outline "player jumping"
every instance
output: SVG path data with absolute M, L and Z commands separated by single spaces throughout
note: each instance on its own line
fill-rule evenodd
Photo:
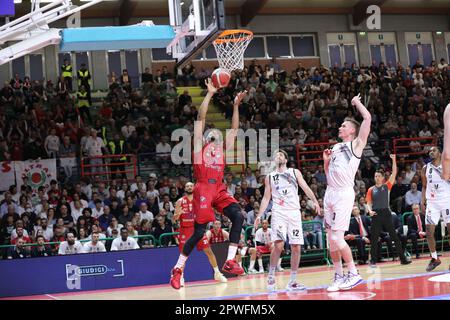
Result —
M 296 281 L 300 258 L 301 246 L 304 242 L 303 236 L 302 221 L 298 191 L 299 186 L 314 203 L 316 213 L 320 213 L 320 206 L 314 194 L 307 184 L 299 170 L 287 167 L 288 156 L 286 152 L 282 150 L 278 150 L 274 156 L 276 166 L 276 170 L 270 173 L 265 179 L 265 189 L 259 212 L 264 213 L 271 198 L 273 203 L 272 209 L 271 230 L 271 238 L 274 243 L 270 258 L 270 263 L 268 279 L 268 292 L 276 290 L 275 270 L 285 243 L 288 237 L 291 248 L 291 269 L 290 280 L 286 288 L 289 291 L 303 290 L 307 288 Z M 259 227 L 260 221 L 260 214 L 255 218 L 254 227 L 255 231 Z
M 441 262 L 437 255 L 436 249 L 435 232 L 435 226 L 439 223 L 441 216 L 447 225 L 447 230 L 450 230 L 450 182 L 443 179 L 442 176 L 441 153 L 438 147 L 432 147 L 429 152 L 432 161 L 423 167 L 421 175 L 422 181 L 422 200 L 421 204 L 422 208 L 422 212 L 426 212 L 426 236 L 432 259 L 426 269 L 429 272 L 433 270 L 442 263 Z
M 232 223 L 230 234 L 230 242 L 227 259 L 221 271 L 237 275 L 243 275 L 244 271 L 235 260 L 236 253 L 244 220 L 237 200 L 228 193 L 223 181 L 225 162 L 224 150 L 220 132 L 212 130 L 206 135 L 204 147 L 202 139 L 209 102 L 218 89 L 213 86 L 211 79 L 207 79 L 206 84 L 208 92 L 199 109 L 198 120 L 194 128 L 194 175 L 196 179 L 196 183 L 193 194 L 194 201 L 193 206 L 195 219 L 194 232 L 185 244 L 176 265 L 172 270 L 171 282 L 172 288 L 180 289 L 180 281 L 185 262 L 195 246 L 204 236 L 207 224 L 215 220 L 214 209 L 228 217 Z M 247 92 L 240 92 L 235 99 L 233 108 L 232 125 L 226 136 L 226 150 L 234 150 L 234 143 L 239 127 L 239 105 Z
M 185 185 L 185 195 L 176 202 L 175 213 L 173 217 L 173 222 L 180 220 L 179 239 L 179 249 L 181 253 L 184 245 L 194 232 L 194 223 L 193 200 L 194 183 L 188 181 Z M 214 280 L 221 282 L 227 282 L 227 279 L 219 270 L 216 258 L 210 247 L 208 239 L 204 236 L 197 244 L 197 249 L 204 252 L 208 258 L 209 261 L 214 270 Z M 184 276 L 181 277 L 180 285 L 184 287 Z
M 354 263 L 351 250 L 344 238 L 344 234 L 349 228 L 352 210 L 355 199 L 354 184 L 355 176 L 359 166 L 361 156 L 366 145 L 370 131 L 371 121 L 371 114 L 360 101 L 360 94 L 352 99 L 352 105 L 355 106 L 364 119 L 361 125 L 352 118 L 346 118 L 339 129 L 339 137 L 343 142 L 335 144 L 332 149 L 326 149 L 323 154 L 325 171 L 327 180 L 327 187 L 324 199 L 324 224 L 327 231 L 330 254 L 334 265 L 335 271 L 334 282 L 326 289 L 331 292 L 342 290 L 348 290 L 358 285 L 362 280 Z M 342 264 L 343 258 L 348 268 L 348 274 L 344 276 Z

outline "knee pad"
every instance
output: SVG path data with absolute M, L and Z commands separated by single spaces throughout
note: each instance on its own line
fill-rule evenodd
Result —
M 231 243 L 235 243 L 235 244 L 239 243 L 243 222 L 244 222 L 244 218 L 241 212 L 241 210 L 238 204 L 236 203 L 232 203 L 223 210 L 224 215 L 228 217 L 232 223 L 232 227 L 231 228 L 229 237 Z

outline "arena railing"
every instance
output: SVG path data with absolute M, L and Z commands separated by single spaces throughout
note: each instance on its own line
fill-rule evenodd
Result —
M 178 232 L 173 232 L 169 233 L 164 233 L 160 235 L 158 241 L 159 239 L 159 246 L 161 247 L 168 247 L 165 245 L 163 246 L 162 244 L 163 242 L 161 241 L 165 238 L 169 238 L 170 237 L 175 239 L 175 237 L 181 233 Z
M 437 137 L 418 137 L 414 138 L 397 138 L 393 139 L 393 152 L 398 156 L 403 157 L 407 157 L 410 159 L 405 159 L 405 162 L 411 162 L 415 161 L 414 157 L 415 158 L 426 155 L 431 147 L 437 145 Z M 420 143 L 420 146 L 410 146 L 410 143 L 416 141 Z
M 183 175 L 188 178 L 192 180 L 192 165 L 184 165 L 186 164 L 176 165 L 172 164 L 171 161 L 162 160 L 158 159 L 156 151 L 151 153 L 139 153 L 137 156 L 137 169 L 138 175 L 142 176 L 143 178 L 148 176 L 151 173 L 166 171 L 167 175 L 173 177 L 177 177 Z M 166 155 L 170 155 L 172 153 L 159 153 L 157 154 L 162 156 Z
M 150 239 L 155 247 L 155 248 L 160 246 L 160 245 L 157 239 L 152 235 L 139 235 L 137 236 L 132 236 L 132 238 L 134 238 L 138 240 L 141 239 L 146 239 L 146 238 Z M 54 246 L 59 245 L 63 242 L 45 242 L 44 245 L 47 246 Z M 13 248 L 17 245 L 0 245 L 0 249 L 6 249 Z M 36 243 L 28 243 L 23 245 L 25 246 L 23 247 L 31 247 L 40 246 Z M 99 241 L 112 241 L 117 238 L 99 238 Z M 92 241 L 89 239 L 84 239 L 82 240 L 77 240 L 81 243 L 84 243 Z
M 91 157 L 82 157 L 80 166 L 81 168 L 81 176 L 105 176 L 108 178 L 104 181 L 112 181 L 112 175 L 124 174 L 128 176 L 128 174 L 132 174 L 132 178 L 133 180 L 137 173 L 137 167 L 136 156 L 133 154 L 120 154 L 118 155 L 106 155 Z M 89 164 L 90 159 L 102 159 L 102 164 Z M 121 161 L 119 160 L 124 157 L 126 157 L 126 161 Z M 127 167 L 131 167 L 131 169 L 127 169 Z M 99 171 L 96 169 L 99 168 Z
M 316 142 L 314 143 L 299 144 L 295 145 L 298 168 L 307 169 L 315 168 L 317 166 L 312 164 L 323 161 L 323 150 L 332 147 L 336 142 L 329 143 L 331 142 Z

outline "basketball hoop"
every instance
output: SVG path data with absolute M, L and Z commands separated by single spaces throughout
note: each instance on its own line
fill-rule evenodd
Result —
M 225 69 L 231 72 L 235 70 L 243 70 L 244 66 L 244 53 L 248 45 L 253 38 L 253 32 L 246 30 L 239 29 L 235 30 L 227 30 L 221 33 L 218 38 L 214 40 L 213 44 L 215 48 L 220 68 Z

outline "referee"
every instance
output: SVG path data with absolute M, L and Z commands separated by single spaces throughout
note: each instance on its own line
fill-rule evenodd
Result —
M 369 188 L 366 198 L 369 214 L 372 218 L 371 237 L 371 266 L 375 265 L 378 259 L 377 245 L 379 236 L 383 229 L 389 233 L 390 239 L 394 240 L 397 253 L 399 256 L 402 264 L 408 264 L 412 262 L 406 259 L 401 243 L 394 228 L 392 220 L 392 214 L 389 205 L 389 194 L 395 181 L 397 173 L 396 155 L 390 155 L 393 162 L 392 169 L 392 173 L 387 183 L 383 183 L 384 179 L 383 173 L 379 171 L 375 171 L 375 185 Z

